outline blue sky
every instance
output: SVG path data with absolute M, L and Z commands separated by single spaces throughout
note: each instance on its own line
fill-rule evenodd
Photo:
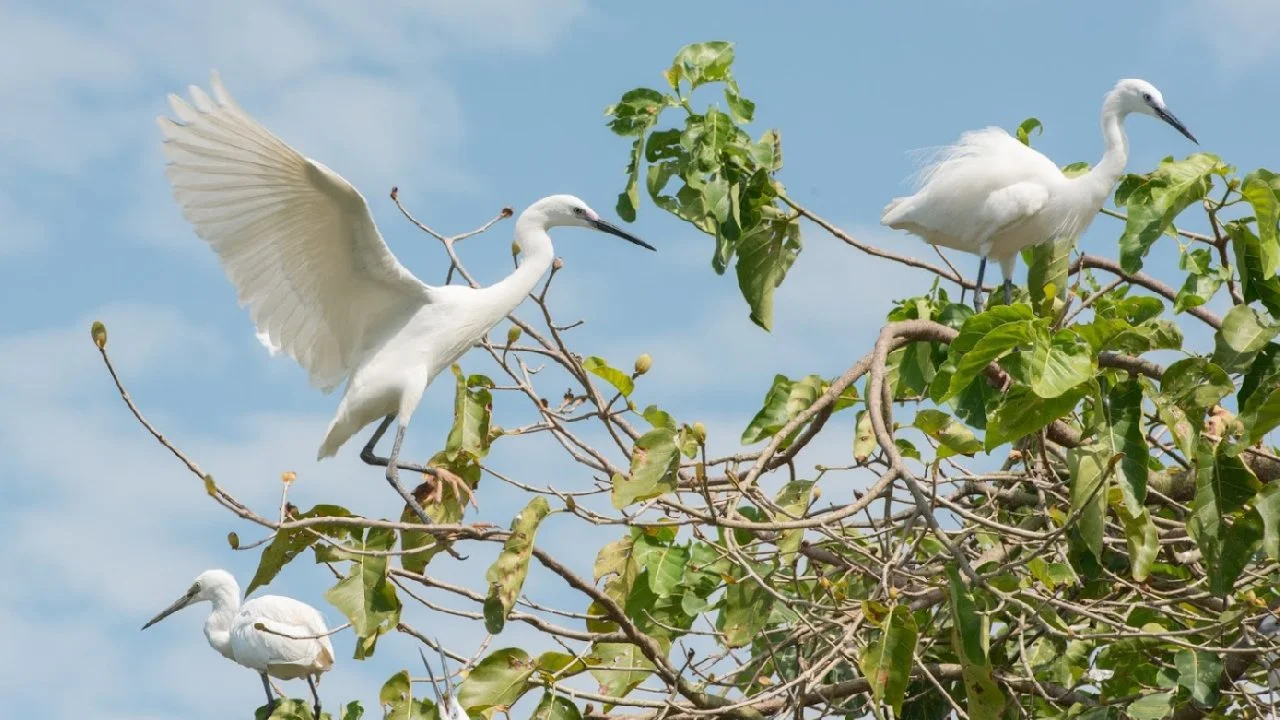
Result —
M 601 109 L 630 87 L 656 84 L 675 50 L 687 42 L 720 38 L 737 42 L 739 82 L 759 107 L 756 128 L 781 127 L 787 163 L 782 178 L 795 198 L 864 239 L 921 257 L 933 256 L 919 241 L 878 229 L 879 211 L 912 171 L 908 150 L 950 142 L 962 130 L 1039 116 L 1047 130 L 1034 144 L 1061 164 L 1101 155 L 1097 120 L 1102 96 L 1119 77 L 1148 78 L 1209 150 L 1242 167 L 1280 166 L 1280 145 L 1274 141 L 1279 9 L 1268 0 L 1152 4 L 979 2 L 868 3 L 590 3 L 585 0 L 417 0 L 365 11 L 350 3 L 226 0 L 215 4 L 0 2 L 0 297 L 0 527 L 7 529 L 9 570 L 0 588 L 0 625 L 10 633 L 0 652 L 0 695 L 14 716 L 129 718 L 246 718 L 261 700 L 257 680 L 204 646 L 199 610 L 189 610 L 142 635 L 136 629 L 206 567 L 227 567 L 244 581 L 257 556 L 226 549 L 225 532 L 258 537 L 207 500 L 199 485 L 142 433 L 119 404 L 88 340 L 91 319 L 108 322 L 115 359 L 135 396 L 152 418 L 238 496 L 262 509 L 273 506 L 281 470 L 297 470 L 296 504 L 336 499 L 369 514 L 397 511 L 378 476 L 359 466 L 353 446 L 323 464 L 311 460 L 338 398 L 316 394 L 290 360 L 266 357 L 213 256 L 183 222 L 164 180 L 155 116 L 166 111 L 165 94 L 206 82 L 213 67 L 242 105 L 293 145 L 337 170 L 365 193 L 393 251 L 427 282 L 442 281 L 443 253 L 400 219 L 385 194 L 393 184 L 420 218 L 449 233 L 476 226 L 506 204 L 519 209 L 546 193 L 572 192 L 611 216 L 628 145 L 605 130 Z M 732 278 L 710 273 L 710 240 L 646 204 L 634 229 L 661 250 L 655 256 L 578 230 L 555 235 L 566 266 L 552 294 L 563 319 L 587 318 L 573 345 L 626 367 L 640 351 L 655 357 L 641 397 L 710 426 L 714 448 L 731 450 L 775 372 L 836 374 L 865 352 L 892 299 L 925 291 L 929 279 L 867 258 L 808 228 L 805 251 L 777 298 L 777 330 L 769 336 L 751 325 Z M 362 697 L 371 708 L 381 679 L 417 659 L 407 641 L 386 642 L 373 662 L 349 661 L 350 639 L 339 635 L 340 665 L 324 680 L 326 702 Z M 532 482 L 585 487 L 591 479 L 533 440 L 495 449 L 493 464 Z M 1172 130 L 1144 117 L 1129 122 L 1133 171 L 1194 149 Z M 461 246 L 466 263 L 485 283 L 509 269 L 509 222 Z M 422 454 L 440 444 L 452 398 L 447 382 L 429 389 L 407 443 Z M 271 588 L 317 604 L 329 580 L 304 558 Z M 505 525 L 524 500 L 490 481 L 482 486 L 480 518 Z M 409 621 L 469 652 L 483 631 L 420 613 Z M 851 427 L 834 429 L 805 456 L 811 462 L 847 462 Z M 1090 251 L 1113 255 L 1118 225 L 1102 218 L 1084 241 Z M 476 585 L 489 556 L 477 549 L 467 567 L 442 564 L 441 573 Z M 551 548 L 581 540 L 553 517 L 540 539 Z M 534 573 L 527 591 L 535 598 L 563 597 L 555 583 Z M 498 404 L 498 423 L 516 425 L 523 411 Z M 1166 242 L 1154 269 L 1168 271 L 1177 255 Z M 534 642 L 516 627 L 496 644 Z M 594 552 L 572 554 L 574 566 L 588 570 Z M 473 355 L 463 363 L 470 372 L 489 368 Z

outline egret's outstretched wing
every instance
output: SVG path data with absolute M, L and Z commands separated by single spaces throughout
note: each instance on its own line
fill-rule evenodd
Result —
M 329 637 L 311 638 L 328 632 L 323 617 L 314 607 L 288 597 L 268 595 L 247 601 L 239 610 L 231 629 L 231 641 L 234 658 L 237 662 L 262 670 L 269 666 L 295 666 L 301 671 L 309 668 L 311 672 L 326 669 L 332 664 L 334 657 Z M 256 629 L 255 624 L 262 624 L 269 632 Z
M 237 289 L 239 302 L 248 307 L 260 339 L 270 348 L 285 351 L 308 371 L 312 384 L 330 392 L 351 372 L 369 343 L 375 342 L 386 327 L 432 299 L 432 288 L 422 283 L 400 264 L 383 241 L 361 194 L 338 174 L 292 149 L 235 104 L 214 72 L 212 79 L 213 100 L 197 87 L 190 87 L 193 106 L 172 94 L 169 101 L 179 121 L 160 116 L 169 180 L 186 218 L 219 255 L 226 274 Z

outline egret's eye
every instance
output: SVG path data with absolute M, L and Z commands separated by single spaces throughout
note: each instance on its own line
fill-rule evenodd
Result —
M 1143 100 L 1149 103 L 1152 101 L 1152 97 L 1150 93 L 1143 93 L 1142 98 L 1143 96 Z
M 573 213 L 578 216 L 585 216 L 585 209 L 580 207 L 573 207 Z

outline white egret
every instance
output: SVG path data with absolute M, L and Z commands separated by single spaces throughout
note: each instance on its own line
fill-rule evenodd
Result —
M 173 95 L 168 96 L 178 122 L 160 116 L 169 181 L 186 218 L 219 255 L 224 269 L 269 349 L 285 351 L 309 373 L 311 383 L 327 393 L 346 380 L 346 390 L 317 454 L 319 460 L 331 456 L 354 434 L 378 419 L 383 421 L 360 454 L 367 463 L 387 466 L 387 479 L 425 524 L 430 520 L 398 481 L 398 468 L 435 476 L 434 497 L 439 500 L 442 479 L 475 502 L 469 485 L 449 472 L 398 462 L 405 431 L 426 387 L 520 304 L 552 264 L 555 255 L 547 229 L 559 226 L 587 227 L 612 234 L 651 250 L 655 248 L 604 220 L 577 197 L 556 194 L 533 203 L 515 222 L 515 239 L 523 258 L 517 269 L 499 283 L 483 288 L 425 285 L 400 264 L 383 240 L 363 196 L 338 174 L 316 161 L 305 157 L 267 130 L 233 101 L 215 72 L 212 77 L 213 100 L 197 86 L 189 88 L 194 106 Z M 399 424 L 389 458 L 376 457 L 372 450 L 393 419 Z
M 943 148 L 934 161 L 921 171 L 919 189 L 913 196 L 896 198 L 883 209 L 881 224 L 913 233 L 929 243 L 978 255 L 980 260 L 975 293 L 975 309 L 982 310 L 981 285 L 988 257 L 997 261 L 1003 271 L 1005 303 L 1011 302 L 1011 276 L 1018 253 L 1024 248 L 1060 237 L 1076 237 L 1089 226 L 1122 174 L 1128 157 L 1128 143 L 1122 122 L 1132 112 L 1161 118 L 1197 145 L 1197 140 L 1167 108 L 1158 89 L 1141 79 L 1121 79 L 1104 99 L 1101 123 L 1106 150 L 1100 162 L 1087 172 L 1070 179 L 1049 159 L 996 126 L 964 133 L 956 144 Z
M 204 633 L 211 647 L 227 658 L 260 674 L 270 707 L 274 708 L 275 702 L 268 676 L 284 680 L 306 678 L 313 696 L 315 717 L 320 718 L 320 702 L 317 689 L 320 674 L 330 669 L 335 659 L 323 615 L 313 607 L 288 597 L 264 595 L 240 604 L 240 588 L 232 575 L 224 570 L 215 569 L 202 572 L 180 598 L 145 624 L 143 631 L 186 606 L 209 601 L 213 609 L 204 624 Z M 256 629 L 259 624 L 267 630 Z
M 438 639 L 434 640 L 441 660 L 442 677 L 444 688 L 442 693 L 431 666 L 422 650 L 419 649 L 420 656 L 426 668 L 437 701 L 438 715 L 444 720 L 468 720 L 468 715 L 460 704 L 452 682 L 451 675 L 448 669 L 448 660 Z

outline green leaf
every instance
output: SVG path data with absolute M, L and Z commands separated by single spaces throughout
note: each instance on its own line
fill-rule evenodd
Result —
M 774 502 L 783 512 L 773 513 L 773 520 L 777 522 L 789 521 L 795 518 L 803 517 L 810 504 L 814 483 L 810 481 L 791 481 L 781 488 Z M 804 533 L 803 529 L 782 530 L 776 543 L 783 563 L 789 563 L 801 545 Z
M 1071 480 L 1070 491 L 1070 510 L 1076 520 L 1071 539 L 1078 539 L 1095 558 L 1101 559 L 1102 555 L 1107 500 L 1108 470 L 1114 456 L 1108 446 L 1092 443 L 1067 450 L 1067 462 Z
M 642 143 L 644 139 L 642 135 L 633 142 L 631 151 L 626 169 L 627 181 L 623 191 L 618 196 L 615 207 L 617 215 L 624 221 L 630 223 L 635 221 L 639 204 L 638 184 Z
M 512 647 L 495 650 L 478 663 L 471 671 L 458 689 L 458 702 L 467 711 L 482 711 L 491 708 L 509 708 L 530 688 L 528 681 L 535 669 L 528 653 L 519 648 Z
M 1051 316 L 1053 309 L 1053 300 L 1057 297 L 1066 297 L 1070 252 L 1074 245 L 1075 239 L 1071 237 L 1062 237 L 1049 242 L 1033 246 L 1023 253 L 1029 254 L 1027 284 L 1033 305 L 1040 316 Z
M 1261 490 L 1261 484 L 1239 457 L 1226 455 L 1225 448 L 1202 436 L 1197 441 L 1195 460 L 1196 494 L 1191 506 L 1191 516 L 1187 522 L 1188 533 L 1200 548 L 1203 562 L 1208 572 L 1210 591 L 1220 594 L 1228 592 L 1244 565 L 1239 562 L 1242 552 L 1251 552 L 1254 544 L 1264 537 L 1263 519 L 1255 516 L 1254 520 L 1237 519 L 1229 525 L 1230 518 Z
M 1216 404 L 1233 390 L 1234 386 L 1227 374 L 1222 368 L 1202 358 L 1192 357 L 1172 363 L 1166 370 L 1161 380 L 1161 389 L 1163 394 L 1184 411 L 1195 429 L 1202 421 L 1206 410 Z
M 1174 662 L 1178 672 L 1178 685 L 1188 691 L 1194 701 L 1203 707 L 1210 708 L 1217 704 L 1219 697 L 1219 682 L 1222 672 L 1222 662 L 1215 654 L 1204 651 L 1187 649 L 1175 653 Z
M 616 697 L 624 697 L 648 677 L 652 672 L 654 667 L 637 646 L 627 643 L 594 643 L 591 654 L 586 657 L 592 675 L 600 685 L 601 693 Z
M 1160 549 L 1158 532 L 1147 509 L 1143 506 L 1135 515 L 1124 501 L 1113 505 L 1124 527 L 1132 578 L 1137 582 L 1143 582 L 1149 577 L 1151 568 L 1157 557 Z
M 746 446 L 774 436 L 793 418 L 813 404 L 825 390 L 825 383 L 819 375 L 809 375 L 796 381 L 792 381 L 784 375 L 776 375 L 770 388 L 767 392 L 761 407 L 744 431 L 740 441 Z M 783 447 L 790 443 L 784 442 Z
M 1181 161 L 1167 159 L 1153 172 L 1134 183 L 1122 183 L 1116 194 L 1116 204 L 1125 206 L 1127 214 L 1126 227 L 1120 239 L 1122 269 L 1133 274 L 1142 268 L 1143 258 L 1158 238 L 1173 226 L 1174 219 L 1187 207 L 1203 198 L 1212 187 L 1212 176 L 1226 169 L 1218 157 L 1208 153 L 1196 153 Z
M 387 578 L 387 555 L 361 555 L 353 556 L 348 574 L 325 593 L 326 600 L 341 612 L 351 623 L 357 638 L 354 659 L 363 659 L 373 654 L 378 637 L 393 629 L 399 621 L 401 605 L 394 586 Z M 372 528 L 367 531 L 361 550 L 379 552 L 390 550 L 395 544 L 396 534 L 392 529 Z
M 690 559 L 689 548 L 682 546 L 656 543 L 646 535 L 641 534 L 635 541 L 633 555 L 636 562 L 647 571 L 648 584 L 652 592 L 659 597 L 665 597 L 675 593 L 680 586 Z
M 1264 531 L 1262 546 L 1268 557 L 1273 560 L 1280 560 L 1280 484 L 1268 483 L 1255 497 L 1251 502 L 1264 525 Z
M 1029 372 L 1031 387 L 1038 397 L 1049 399 L 1056 398 L 1092 378 L 1096 370 L 1094 354 L 1088 342 L 1070 328 L 1054 334 L 1051 339 L 1042 332 L 1036 334 L 1035 342 L 1026 365 Z
M 1125 506 L 1131 516 L 1140 516 L 1146 502 L 1149 449 L 1145 437 L 1142 411 L 1143 385 L 1135 379 L 1130 379 L 1113 387 L 1101 405 L 1102 412 L 1098 414 L 1103 422 L 1098 431 L 1098 442 L 1105 447 L 1110 455 L 1123 454 L 1123 458 L 1117 468 L 1116 483 L 1122 492 Z
M 670 71 L 672 77 L 685 79 L 694 88 L 706 83 L 729 79 L 730 67 L 734 60 L 733 43 L 722 41 L 711 41 L 686 45 L 678 51 Z
M 726 647 L 734 648 L 747 646 L 767 624 L 775 598 L 753 578 L 745 575 L 726 587 L 721 612 L 717 619 L 717 629 L 724 635 Z
M 602 358 L 595 356 L 590 356 L 584 360 L 582 364 L 584 369 L 606 381 L 625 397 L 629 397 L 634 388 L 634 381 L 627 373 L 612 367 Z
M 1230 238 L 1241 283 L 1241 289 L 1246 302 L 1261 302 L 1273 316 L 1280 315 L 1280 281 L 1271 269 L 1280 263 L 1280 247 L 1265 243 L 1244 223 L 1238 220 L 1226 223 L 1225 228 Z
M 412 694 L 412 686 L 408 671 L 401 670 L 386 681 L 379 692 L 379 702 L 384 711 L 384 720 L 436 720 L 435 704 L 428 700 L 420 699 L 415 701 Z
M 988 453 L 1007 442 L 1016 440 L 1036 432 L 1068 414 L 1085 394 L 1087 386 L 1080 385 L 1057 397 L 1049 399 L 1040 398 L 1031 389 L 1024 386 L 1013 386 L 1003 397 L 999 405 L 989 414 L 985 444 Z
M 665 428 L 654 428 L 635 441 L 629 475 L 614 475 L 611 500 L 617 510 L 638 502 L 660 496 L 675 489 L 680 452 L 676 442 L 675 433 Z
M 870 417 L 864 409 L 858 412 L 855 428 L 854 445 L 854 459 L 856 463 L 862 463 L 869 457 L 877 445 Z
M 1212 361 L 1228 372 L 1245 372 L 1257 355 L 1280 331 L 1280 325 L 1274 325 L 1262 319 L 1254 309 L 1246 305 L 1237 305 L 1232 307 L 1225 316 L 1221 327 L 1215 335 L 1215 350 Z
M 457 458 L 459 453 L 465 453 L 477 459 L 486 457 L 490 443 L 490 425 L 492 409 L 492 397 L 491 390 L 494 386 L 492 380 L 482 375 L 474 375 L 464 378 L 458 366 L 454 364 L 453 369 L 456 379 L 456 387 L 454 411 L 454 421 L 446 442 L 446 457 L 452 459 Z
M 961 663 L 963 679 L 968 699 L 967 711 L 971 720 L 1000 720 L 1007 701 L 993 678 L 993 667 L 987 656 L 987 627 L 982 617 L 978 614 L 973 599 L 955 567 L 948 565 L 947 570 L 949 577 L 949 597 L 952 616 L 952 645 Z
M 326 533 L 323 525 L 309 528 L 293 528 L 278 531 L 261 555 L 257 569 L 245 592 L 247 598 L 255 589 L 268 585 L 285 565 L 318 540 L 315 532 Z M 345 508 L 334 505 L 317 505 L 307 512 L 294 516 L 297 520 L 319 517 L 351 517 L 351 513 Z
M 754 117 L 755 103 L 741 95 L 737 83 L 730 78 L 725 84 L 725 98 L 731 114 L 735 122 L 742 123 L 749 123 Z
M 1261 262 L 1258 269 L 1263 279 L 1274 277 L 1280 269 L 1280 235 L 1277 231 L 1277 224 L 1280 219 L 1280 201 L 1277 194 L 1280 190 L 1280 176 L 1265 169 L 1259 169 L 1247 174 L 1240 188 L 1240 192 L 1253 208 L 1257 223 Z
M 1031 342 L 1034 335 L 1035 327 L 1031 308 L 1021 304 L 1009 306 L 996 306 L 983 313 L 973 316 L 966 321 L 950 347 L 950 356 L 958 359 L 946 393 L 935 401 L 941 402 L 956 396 L 968 386 L 971 381 L 985 370 L 988 364 L 1005 355 L 1019 345 Z
M 869 681 L 872 692 L 877 702 L 886 703 L 893 708 L 895 715 L 901 714 L 905 694 L 910 678 L 918 632 L 917 625 L 909 607 L 905 605 L 895 605 L 883 625 L 880 637 L 868 646 L 861 656 L 859 666 L 865 678 Z
M 939 442 L 940 446 L 937 455 L 939 459 L 958 454 L 970 456 L 983 449 L 983 444 L 969 429 L 946 413 L 933 409 L 921 409 L 913 420 L 913 425 L 930 437 Z
M 648 88 L 637 88 L 623 94 L 619 102 L 606 108 L 605 115 L 612 117 L 608 124 L 612 131 L 621 136 L 641 136 L 656 123 L 659 114 L 668 104 L 668 96 Z
M 1143 696 L 1128 705 L 1126 709 L 1126 715 L 1133 720 L 1161 720 L 1169 715 L 1172 708 L 1173 692 L 1154 692 Z
M 530 720 L 582 720 L 582 716 L 576 705 L 566 698 L 547 692 L 542 697 L 532 715 Z
M 487 632 L 494 634 L 500 633 L 505 625 L 505 619 L 513 607 L 526 579 L 538 526 L 550 511 L 547 501 L 541 496 L 535 496 L 512 521 L 510 527 L 511 533 L 504 543 L 503 549 L 486 573 L 486 581 L 490 584 L 484 608 Z
M 1043 133 L 1043 125 L 1037 118 L 1031 117 L 1023 121 L 1018 127 L 1016 131 L 1016 138 L 1025 145 L 1030 146 L 1030 138 L 1032 132 Z
M 762 224 L 741 238 L 737 246 L 738 261 L 736 265 L 739 287 L 751 310 L 750 316 L 752 321 L 764 330 L 771 330 L 773 318 L 773 292 L 781 283 L 801 250 L 800 229 L 798 223 L 781 220 L 774 220 Z

